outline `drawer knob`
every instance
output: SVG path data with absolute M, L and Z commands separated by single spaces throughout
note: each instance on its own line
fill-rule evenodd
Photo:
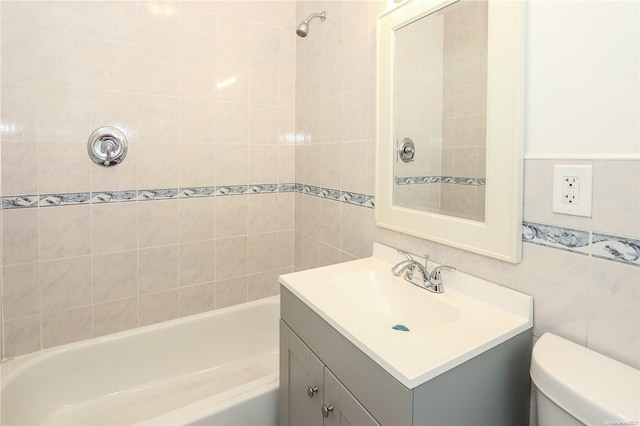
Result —
M 322 413 L 325 418 L 329 416 L 330 412 L 334 411 L 333 410 L 333 406 L 332 405 L 328 406 L 325 404 L 323 404 L 321 408 Z
M 307 394 L 309 398 L 313 398 L 314 396 L 314 394 L 318 392 L 318 387 L 316 386 L 308 386 L 307 389 Z

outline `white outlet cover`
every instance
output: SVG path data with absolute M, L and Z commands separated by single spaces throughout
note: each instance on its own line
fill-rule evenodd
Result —
M 554 165 L 553 169 L 553 196 L 552 211 L 556 213 L 587 217 L 591 217 L 592 213 L 592 165 Z M 580 181 L 578 198 L 579 202 L 574 204 L 562 203 L 563 178 L 570 176 L 579 177 Z

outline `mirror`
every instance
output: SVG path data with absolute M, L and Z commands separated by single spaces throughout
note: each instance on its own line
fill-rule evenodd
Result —
M 395 71 L 394 86 L 395 102 L 394 115 L 397 158 L 394 164 L 393 204 L 399 206 L 484 222 L 485 210 L 484 198 L 486 143 L 487 2 L 463 0 L 449 5 L 400 28 L 395 31 Z
M 518 263 L 521 259 L 522 184 L 524 62 L 524 2 L 410 0 L 380 16 L 378 23 L 378 58 L 376 224 L 391 229 L 507 261 Z

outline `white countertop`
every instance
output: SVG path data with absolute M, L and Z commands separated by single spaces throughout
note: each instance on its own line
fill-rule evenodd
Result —
M 395 249 L 375 243 L 373 257 L 284 275 L 279 278 L 281 283 L 344 336 L 370 357 L 406 387 L 413 388 L 532 327 L 533 323 L 533 299 L 529 296 L 462 272 L 443 272 L 444 293 L 436 294 L 417 287 L 401 278 L 392 276 L 391 267 L 405 259 Z M 405 332 L 392 329 L 397 323 L 407 326 L 409 331 Z M 428 269 L 437 265 L 431 262 Z

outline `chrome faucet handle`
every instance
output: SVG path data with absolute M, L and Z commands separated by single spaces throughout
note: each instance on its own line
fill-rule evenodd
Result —
M 435 293 L 443 293 L 444 289 L 441 277 L 441 271 L 444 270 L 453 272 L 457 269 L 447 266 L 438 266 L 432 271 L 428 278 L 429 283 L 427 286 L 427 290 L 431 291 Z
M 441 271 L 444 270 L 451 272 L 455 272 L 456 270 L 455 268 L 448 266 L 446 266 L 442 265 L 444 266 L 439 266 L 433 269 L 429 276 L 429 281 L 432 285 L 436 286 L 440 286 L 442 285 L 441 276 Z
M 407 259 L 407 260 L 414 261 L 414 260 L 411 254 L 400 249 L 397 249 L 397 253 L 398 252 L 404 255 Z

